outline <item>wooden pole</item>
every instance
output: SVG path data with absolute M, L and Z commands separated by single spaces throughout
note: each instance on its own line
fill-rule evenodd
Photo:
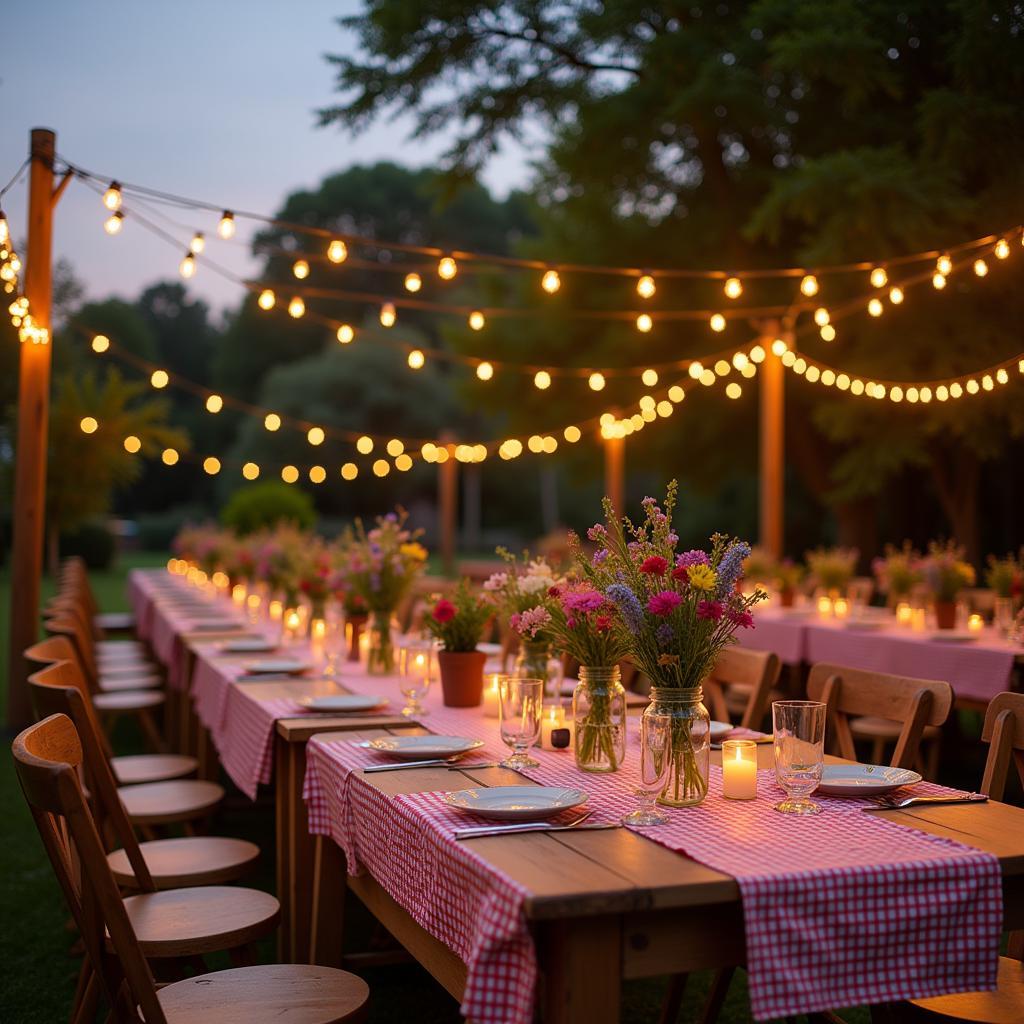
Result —
M 760 423 L 759 544 L 778 559 L 784 552 L 784 488 L 785 466 L 784 433 L 785 405 L 784 379 L 785 369 L 780 358 L 773 353 L 771 346 L 776 336 L 764 336 L 760 342 L 768 354 L 760 367 Z
M 22 343 L 20 349 L 17 444 L 13 517 L 13 540 L 8 675 L 7 726 L 16 730 L 33 720 L 23 650 L 38 640 L 40 595 L 45 517 L 45 493 L 51 359 L 50 342 L 43 344 Z M 55 133 L 47 129 L 32 129 L 30 143 L 31 158 L 24 293 L 29 302 L 29 311 L 38 328 L 51 329 L 53 177 Z
M 624 438 L 608 438 L 604 440 L 605 464 L 605 496 L 609 498 L 616 513 L 621 516 L 624 512 L 625 490 L 625 443 Z
M 458 465 L 454 455 L 455 447 L 453 443 L 447 443 L 448 459 L 438 467 L 438 497 L 440 528 L 440 548 L 444 573 L 449 576 L 454 575 L 455 567 L 457 520 L 457 487 Z M 442 434 L 442 445 L 447 440 Z

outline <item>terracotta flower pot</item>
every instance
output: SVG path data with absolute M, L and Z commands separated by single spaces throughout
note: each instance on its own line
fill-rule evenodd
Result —
M 957 620 L 957 603 L 954 601 L 936 601 L 935 606 L 936 622 L 939 629 L 955 629 Z
M 481 704 L 483 693 L 483 672 L 487 654 L 479 651 L 459 652 L 439 651 L 438 656 L 444 705 L 452 707 L 473 707 Z
M 352 615 L 347 618 L 347 622 L 351 627 L 349 638 L 349 645 L 348 649 L 347 660 L 351 662 L 358 662 L 360 658 L 359 642 L 367 621 L 367 615 Z
M 792 588 L 784 588 L 779 591 L 780 606 L 786 608 L 790 608 L 794 606 L 795 600 L 795 590 Z

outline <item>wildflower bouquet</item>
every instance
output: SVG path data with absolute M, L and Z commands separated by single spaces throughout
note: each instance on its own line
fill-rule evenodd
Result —
M 755 583 L 768 583 L 775 577 L 777 568 L 777 561 L 767 549 L 752 546 L 750 554 L 744 560 L 743 565 L 744 579 Z
M 281 593 L 286 607 L 291 608 L 297 606 L 300 587 L 299 567 L 309 540 L 308 536 L 294 527 L 282 525 L 260 536 L 255 549 L 258 578 L 267 582 L 272 592 Z
M 817 586 L 831 593 L 844 591 L 854 574 L 859 553 L 856 549 L 820 547 L 805 554 L 809 570 Z
M 1015 602 L 1019 601 L 1024 590 L 1024 564 L 1012 555 L 1008 555 L 1000 560 L 990 554 L 985 578 L 987 586 L 994 591 L 997 597 Z
M 323 541 L 313 541 L 302 551 L 296 566 L 296 573 L 300 592 L 310 601 L 312 618 L 325 618 L 327 600 L 333 595 L 332 578 L 331 551 Z
M 439 598 L 424 623 L 432 636 L 440 642 L 444 651 L 451 653 L 475 652 L 486 625 L 494 613 L 494 607 L 490 600 L 473 592 L 467 579 L 462 579 L 451 598 Z
M 239 582 L 248 583 L 253 580 L 257 568 L 253 542 L 250 537 L 231 537 L 229 542 L 225 545 L 222 557 L 223 568 L 232 584 Z
M 172 544 L 173 551 L 182 558 L 210 574 L 220 568 L 230 545 L 231 537 L 227 532 L 211 525 L 185 526 L 178 534 Z
M 921 566 L 921 555 L 913 549 L 909 541 L 905 541 L 900 550 L 887 544 L 884 556 L 874 559 L 872 567 L 880 590 L 886 593 L 890 602 L 895 602 L 906 598 L 923 580 L 924 575 Z
M 955 602 L 961 590 L 975 584 L 975 569 L 964 560 L 964 549 L 953 542 L 944 543 L 932 542 L 929 546 L 929 553 L 922 563 L 924 580 L 937 603 L 948 603 Z
M 788 558 L 782 560 L 776 565 L 773 575 L 773 582 L 780 595 L 780 600 L 783 606 L 792 606 L 794 599 L 795 592 L 802 582 L 806 573 L 802 565 Z

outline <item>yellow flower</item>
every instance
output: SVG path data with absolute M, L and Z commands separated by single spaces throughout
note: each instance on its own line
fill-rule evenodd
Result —
M 667 654 L 664 653 L 659 655 L 657 664 L 660 666 L 672 666 L 679 663 L 679 655 Z
M 715 571 L 708 566 L 703 564 L 698 564 L 688 567 L 688 576 L 690 584 L 697 590 L 706 591 L 711 591 L 715 589 L 717 581 L 717 577 Z
M 428 556 L 426 549 L 418 543 L 413 542 L 400 545 L 400 551 L 403 556 L 418 561 L 425 561 Z

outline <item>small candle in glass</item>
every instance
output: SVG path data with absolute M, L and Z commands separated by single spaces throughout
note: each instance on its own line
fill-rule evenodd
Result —
M 235 584 L 231 590 L 231 597 L 234 604 L 240 607 L 245 605 L 247 594 L 247 587 L 243 584 Z
M 850 610 L 848 602 L 846 598 L 839 597 L 834 599 L 832 609 L 834 616 L 838 619 L 844 619 L 848 618 Z
M 252 623 L 258 622 L 259 618 L 260 609 L 262 601 L 261 596 L 257 593 L 248 593 L 246 600 L 246 604 L 249 618 Z
M 225 572 L 217 571 L 211 576 L 212 582 L 218 593 L 222 594 L 226 593 L 229 585 L 229 578 Z
M 301 631 L 302 623 L 302 617 L 296 609 L 291 609 L 285 613 L 283 621 L 284 636 L 288 640 L 293 640 L 297 639 Z
M 363 631 L 360 635 L 358 640 L 359 652 L 359 660 L 364 665 L 367 663 L 370 645 L 370 637 L 368 631 Z
M 830 597 L 823 595 L 817 599 L 817 609 L 818 615 L 822 618 L 827 618 L 831 616 L 833 612 L 833 602 Z
M 500 683 L 503 677 L 501 674 L 491 674 L 486 677 L 484 687 L 482 708 L 484 717 L 495 718 L 500 717 Z
M 282 620 L 283 614 L 283 605 L 281 601 L 277 599 L 272 599 L 268 605 L 268 614 L 271 621 L 278 622 Z
M 722 745 L 722 793 L 725 798 L 735 800 L 754 800 L 757 795 L 757 744 L 751 740 L 725 740 Z
M 553 746 L 552 739 L 552 732 L 556 730 L 562 730 L 566 728 L 566 719 L 565 708 L 560 705 L 546 705 L 543 709 L 541 725 L 541 748 L 549 750 L 558 749 Z
M 900 602 L 896 605 L 895 612 L 897 624 L 904 627 L 911 626 L 913 619 L 913 607 L 907 602 Z
M 327 624 L 325 619 L 315 618 L 310 621 L 310 647 L 312 657 L 317 668 L 321 669 L 326 659 Z
M 980 614 L 974 613 L 969 616 L 967 623 L 967 630 L 973 634 L 979 634 L 983 631 L 984 625 L 983 617 Z
M 917 607 L 912 609 L 911 627 L 914 632 L 924 632 L 927 628 L 927 613 L 925 607 Z

